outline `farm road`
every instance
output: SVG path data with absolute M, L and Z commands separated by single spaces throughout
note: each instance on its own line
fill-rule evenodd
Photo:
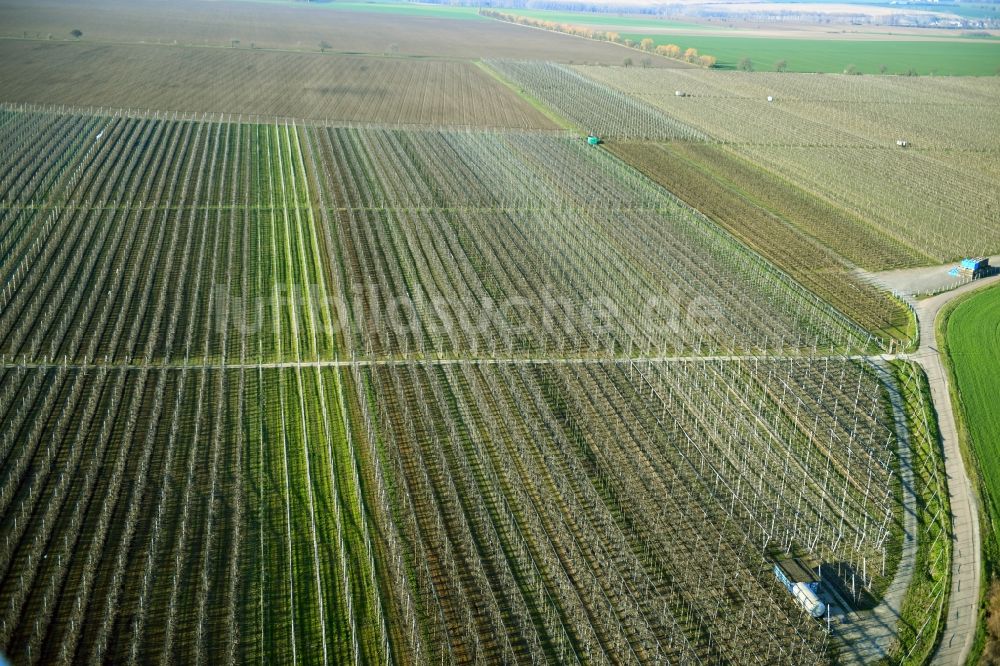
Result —
M 981 567 L 981 547 L 976 498 L 962 459 L 947 375 L 937 345 L 935 330 L 937 317 L 944 306 L 957 297 L 1000 280 L 998 275 L 967 284 L 955 290 L 914 303 L 919 323 L 920 347 L 908 357 L 922 366 L 927 376 L 941 434 L 953 523 L 953 552 L 951 593 L 942 640 L 931 664 L 949 665 L 966 663 L 977 629 Z
M 700 355 L 614 358 L 588 357 L 492 358 L 363 359 L 351 360 L 338 360 L 334 359 L 249 363 L 203 362 L 205 361 L 158 363 L 134 362 L 114 360 L 105 362 L 18 361 L 14 359 L 0 359 L 0 368 L 45 369 L 63 367 L 79 370 L 92 370 L 103 368 L 126 370 L 217 370 L 305 368 L 328 367 L 337 368 L 418 365 L 517 365 L 604 364 L 626 364 L 631 362 L 684 363 L 734 361 L 840 360 L 866 360 L 874 363 L 902 358 L 902 355 L 857 355 L 763 354 L 759 355 Z
M 858 269 L 858 274 L 874 281 L 889 290 L 901 294 L 905 297 L 911 297 L 920 294 L 931 294 L 948 290 L 963 284 L 962 280 L 967 278 L 957 278 L 949 275 L 948 271 L 958 263 L 952 262 L 947 264 L 929 267 L 901 269 L 872 273 Z M 990 257 L 992 265 L 1000 265 L 1000 255 Z

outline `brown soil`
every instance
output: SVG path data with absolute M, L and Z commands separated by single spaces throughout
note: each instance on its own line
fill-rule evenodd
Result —
M 81 29 L 84 41 L 136 42 L 229 47 L 234 39 L 239 41 L 238 48 L 279 49 L 318 51 L 321 40 L 329 43 L 335 52 L 414 55 L 465 58 L 517 58 L 579 63 L 619 64 L 633 52 L 616 45 L 535 30 L 483 18 L 451 19 L 338 10 L 331 8 L 244 2 L 184 0 L 166 2 L 145 0 L 101 0 L 83 5 L 69 0 L 14 1 L 0 4 L 0 36 L 9 37 L 69 40 L 72 29 Z
M 0 40 L 0 101 L 150 109 L 162 111 L 225 113 L 380 124 L 461 125 L 510 128 L 552 128 L 551 122 L 512 91 L 471 63 L 463 61 L 239 50 L 233 49 Z

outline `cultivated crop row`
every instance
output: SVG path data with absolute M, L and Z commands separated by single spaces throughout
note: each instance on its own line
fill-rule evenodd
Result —
M 172 49 L 108 43 L 97 53 L 84 44 L 43 44 L 44 58 L 27 43 L 6 43 L 3 59 L 22 63 L 5 74 L 3 102 L 21 101 L 86 107 L 93 105 L 203 113 L 228 113 L 260 116 L 264 123 L 277 117 L 308 119 L 312 122 L 369 122 L 408 126 L 459 126 L 552 129 L 553 123 L 519 96 L 469 60 L 442 58 L 373 57 L 257 49 Z M 47 74 L 52 70 L 63 73 L 58 80 Z
M 859 276 L 853 266 L 830 251 L 835 249 L 869 266 L 885 261 L 905 263 L 915 257 L 857 218 L 797 188 L 719 147 L 702 144 L 672 142 L 655 146 L 639 143 L 621 143 L 609 149 L 646 173 L 785 271 L 796 280 L 867 329 L 907 340 L 911 333 L 907 325 L 908 311 L 885 291 Z M 859 235 L 866 230 L 876 243 L 859 245 L 850 233 Z M 870 252 L 873 245 L 882 249 L 894 248 L 893 254 L 875 254 Z M 812 235 L 821 236 L 826 246 Z
M 665 115 L 647 104 L 608 86 L 598 84 L 568 67 L 552 63 L 505 60 L 488 60 L 487 64 L 531 96 L 540 100 L 558 114 L 584 130 L 607 136 L 636 139 L 679 139 L 702 140 L 707 138 L 702 132 L 691 126 Z
M 882 390 L 859 362 L 824 357 L 873 347 L 870 335 L 621 161 L 568 138 L 535 133 L 419 132 L 112 116 L 93 122 L 45 112 L 0 116 L 11 160 L 37 165 L 7 184 L 18 211 L 4 218 L 0 334 L 0 649 L 20 663 L 275 663 L 670 662 L 814 663 L 826 657 L 826 633 L 794 604 L 769 571 L 774 551 L 808 552 L 836 568 L 846 591 L 858 594 L 890 573 L 886 555 L 895 530 L 893 435 L 882 425 Z M 13 122 L 45 144 L 76 152 L 62 163 L 20 147 Z M 754 352 L 788 356 L 755 361 Z
M 933 147 L 956 149 L 982 148 L 995 140 L 1000 114 L 995 104 L 1000 89 L 991 77 L 955 77 L 925 78 L 729 72 L 686 69 L 630 69 L 578 66 L 574 70 L 667 111 L 672 116 L 711 133 L 715 138 L 729 141 L 775 143 L 783 136 L 793 137 L 801 144 L 872 145 L 895 147 L 895 139 L 906 138 L 919 150 Z M 737 114 L 740 122 L 727 125 L 724 120 Z M 685 93 L 685 97 L 676 96 L 677 89 Z
M 747 147 L 743 152 L 752 160 L 839 205 L 875 225 L 898 242 L 941 262 L 961 257 L 993 254 L 1000 246 L 1000 227 L 997 223 L 1000 192 L 995 182 L 968 169 L 957 168 L 918 151 L 892 151 L 884 149 L 778 147 Z
M 1000 246 L 996 213 L 1000 196 L 995 180 L 974 161 L 948 159 L 952 151 L 985 151 L 984 159 L 992 161 L 990 150 L 998 138 L 997 86 L 990 80 L 939 80 L 917 86 L 903 77 L 862 77 L 796 74 L 744 74 L 679 70 L 623 70 L 615 68 L 584 67 L 574 70 L 599 85 L 605 85 L 706 134 L 708 141 L 724 144 L 754 162 L 865 220 L 890 240 L 879 248 L 878 239 L 860 229 L 850 236 L 874 254 L 888 257 L 878 268 L 892 268 L 900 245 L 914 257 L 913 264 L 995 252 Z M 897 140 L 906 140 L 909 147 L 896 146 Z
M 531 135 L 307 129 L 321 184 L 319 195 L 335 273 L 345 297 L 338 320 L 350 323 L 351 350 L 354 355 L 420 357 L 434 354 L 508 356 L 539 354 L 586 355 L 664 355 L 693 349 L 703 353 L 757 349 L 865 346 L 867 334 L 654 184 L 605 155 L 568 139 Z
M 762 361 L 751 366 L 724 362 L 500 362 L 494 365 L 418 363 L 376 365 L 360 373 L 370 385 L 379 438 L 395 444 L 382 449 L 384 464 L 398 479 L 393 495 L 427 626 L 427 642 L 435 659 L 464 661 L 486 656 L 528 662 L 555 656 L 561 661 L 718 661 L 777 663 L 820 659 L 825 648 L 822 633 L 788 602 L 768 571 L 763 555 L 772 550 L 807 550 L 825 562 L 840 562 L 847 590 L 857 591 L 882 574 L 887 532 L 891 529 L 892 434 L 881 424 L 879 385 L 851 362 L 796 362 L 791 365 Z
M 243 663 L 345 663 L 353 660 L 419 662 L 423 627 L 409 593 L 398 537 L 393 551 L 384 541 L 393 519 L 370 465 L 368 443 L 345 427 L 346 420 L 360 418 L 353 393 L 336 370 L 71 369 L 25 370 L 9 368 L 0 380 L 3 426 L 18 436 L 4 452 L 4 535 L 0 544 L 0 640 L 6 653 L 23 663 L 65 663 L 96 660 L 137 663 L 169 661 Z M 23 455 L 31 458 L 30 467 L 17 471 L 12 460 Z M 33 402 L 21 400 L 39 383 L 42 394 Z
M 269 355 L 277 354 L 277 334 L 292 335 L 287 303 L 298 300 L 311 315 L 296 332 L 302 340 L 317 339 L 302 351 L 305 359 L 331 349 L 330 299 L 309 289 L 322 271 L 297 131 L 283 126 L 179 122 L 141 118 L 116 118 L 73 122 L 76 117 L 57 114 L 23 114 L 51 124 L 49 132 L 68 132 L 81 147 L 73 168 L 48 163 L 33 151 L 36 175 L 12 179 L 9 189 L 12 201 L 44 200 L 45 204 L 15 203 L 1 210 L 0 271 L 5 280 L 0 295 L 0 354 L 27 362 L 60 359 L 90 363 L 142 360 L 156 364 L 178 351 L 167 346 L 168 327 L 190 327 L 211 335 L 205 358 L 217 359 L 223 352 L 233 353 L 232 315 L 247 311 L 245 326 Z M 235 258 L 247 254 L 257 258 L 240 264 L 217 259 L 213 253 L 231 241 L 236 244 Z M 177 311 L 177 320 L 162 320 L 176 298 L 191 304 Z M 121 341 L 136 335 L 143 341 L 140 348 L 127 353 Z M 257 291 L 254 275 L 261 270 L 268 288 Z M 230 234 L 245 224 L 254 231 L 230 239 Z M 288 330 L 277 332 L 269 323 L 276 321 Z
M 376 482 L 367 496 L 369 450 L 354 444 L 348 423 L 357 410 L 337 371 L 301 367 L 300 362 L 317 356 L 335 333 L 320 304 L 329 302 L 296 132 L 288 127 L 139 120 L 112 120 L 92 159 L 74 173 L 71 186 L 88 195 L 87 205 L 53 219 L 53 240 L 24 250 L 25 280 L 7 283 L 14 297 L 0 311 L 11 340 L 51 340 L 52 348 L 31 347 L 15 361 L 7 355 L 0 377 L 2 547 L 0 551 L 0 646 L 24 664 L 82 661 L 296 662 L 419 661 L 420 642 L 406 583 L 375 569 L 402 561 L 373 531 L 389 521 L 384 492 Z M 273 293 L 300 283 L 301 295 L 249 309 L 210 295 L 213 285 L 224 294 Z M 103 205 L 113 187 L 148 205 Z M 290 360 L 288 370 L 250 369 L 276 355 Z M 266 337 L 250 324 L 254 316 L 274 317 Z M 17 306 L 33 317 L 31 330 L 11 315 Z M 251 198 L 254 183 L 268 183 L 258 202 Z M 253 247 L 271 257 L 259 266 Z M 387 615 L 404 623 L 389 627 Z

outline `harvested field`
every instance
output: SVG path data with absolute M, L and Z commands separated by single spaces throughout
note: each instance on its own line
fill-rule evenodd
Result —
M 72 0 L 5 0 L 0 6 L 0 36 L 18 38 L 70 40 L 69 30 L 79 27 L 87 41 L 230 47 L 233 39 L 239 40 L 239 50 L 248 50 L 252 44 L 259 49 L 318 51 L 321 40 L 330 43 L 333 51 L 341 53 L 395 54 L 473 59 L 484 58 L 529 58 L 571 63 L 618 64 L 635 53 L 615 45 L 528 29 L 479 17 L 470 9 L 468 18 L 457 19 L 390 14 L 337 9 L 337 3 L 319 6 L 296 3 L 257 3 L 191 0 L 101 0 L 83 5 Z M 662 65 L 662 58 L 654 58 L 654 66 Z
M 530 128 L 552 128 L 552 123 L 518 96 L 470 62 L 226 50 L 219 49 L 9 41 L 0 41 L 0 86 L 2 101 L 175 111 L 258 115 L 265 118 L 288 117 L 340 122 Z
M 884 292 L 861 280 L 819 241 L 862 263 L 878 263 L 882 255 L 864 256 L 865 247 L 844 243 L 868 230 L 864 223 L 753 166 L 718 147 L 704 144 L 616 144 L 609 149 L 669 189 L 688 204 L 707 215 L 822 298 L 833 304 L 867 329 L 888 336 L 905 339 L 911 335 L 907 309 Z M 874 249 L 895 248 L 888 240 L 875 238 Z M 913 258 L 899 248 L 900 261 Z

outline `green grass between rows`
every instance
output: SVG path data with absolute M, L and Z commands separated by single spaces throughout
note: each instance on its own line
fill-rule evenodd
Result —
M 895 361 L 890 364 L 905 403 L 910 443 L 914 484 L 917 495 L 917 548 L 913 576 L 902 604 L 898 643 L 893 655 L 894 663 L 918 665 L 926 663 L 933 653 L 944 627 L 944 613 L 949 598 L 951 574 L 950 506 L 938 425 L 926 377 L 919 367 L 903 361 Z
M 942 321 L 947 339 L 947 353 L 953 369 L 960 410 L 985 493 L 984 503 L 991 516 L 990 530 L 995 536 L 1000 525 L 1000 514 L 997 510 L 996 498 L 1000 497 L 1000 411 L 996 406 L 996 397 L 1000 392 L 1000 288 L 992 287 L 962 300 L 947 313 L 947 319 Z

